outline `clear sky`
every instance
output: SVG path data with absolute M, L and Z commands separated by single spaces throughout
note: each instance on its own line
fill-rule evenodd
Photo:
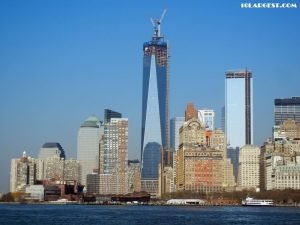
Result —
M 254 143 L 261 146 L 266 138 L 270 137 L 274 118 L 273 113 L 274 98 L 296 96 L 300 96 L 300 0 L 290 0 L 298 4 L 298 9 L 241 9 L 241 0 L 216 1 L 184 0 L 159 1 L 153 0 L 106 0 L 35 0 L 1 0 L 0 5 L 0 192 L 9 191 L 10 158 L 20 158 L 23 151 L 35 158 L 44 142 L 59 142 L 65 150 L 67 158 L 76 158 L 77 133 L 80 125 L 89 116 L 94 114 L 103 119 L 103 112 L 106 107 L 120 112 L 129 119 L 129 159 L 140 158 L 140 149 L 142 74 L 142 48 L 143 42 L 150 40 L 153 32 L 150 17 L 159 17 L 165 7 L 168 11 L 160 29 L 170 45 L 170 116 L 183 116 L 186 104 L 191 101 L 199 108 L 204 107 L 215 109 L 217 113 L 216 122 L 220 126 L 220 110 L 224 103 L 224 71 L 232 69 L 247 68 L 253 72 L 254 104 Z M 288 2 L 277 0 L 274 2 Z

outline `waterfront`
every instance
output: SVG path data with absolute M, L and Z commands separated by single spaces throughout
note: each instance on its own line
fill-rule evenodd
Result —
M 110 206 L 88 205 L 0 205 L 0 225 L 18 225 L 35 224 L 56 225 L 67 224 L 78 225 L 85 224 L 92 225 L 97 224 L 114 225 L 121 224 L 136 225 L 140 224 L 147 225 L 153 224 L 158 225 L 165 225 L 170 224 L 174 225 L 185 224 L 247 224 L 270 224 L 274 225 L 278 224 L 299 224 L 300 218 L 300 207 L 273 207 L 269 208 L 257 207 L 204 207 L 196 206 L 192 207 L 154 206 Z

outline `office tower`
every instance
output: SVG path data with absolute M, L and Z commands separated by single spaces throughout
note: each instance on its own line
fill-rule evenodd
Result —
M 252 115 L 253 107 L 252 100 L 253 102 L 252 94 L 253 96 L 252 87 L 252 72 L 247 70 L 234 71 L 230 71 L 226 72 L 225 87 L 225 130 L 227 145 L 227 157 L 230 158 L 234 168 L 234 172 L 237 179 L 238 167 L 238 160 L 239 148 L 247 144 L 252 144 L 253 140 L 253 122 Z
M 274 102 L 275 107 L 274 111 L 275 117 L 275 125 L 280 125 L 284 120 L 291 119 L 296 121 L 296 123 L 300 123 L 300 97 L 293 97 L 289 98 L 275 99 Z
M 122 114 L 118 112 L 108 109 L 105 109 L 104 112 L 104 123 L 106 123 L 110 122 L 111 118 L 122 118 Z
M 213 137 L 214 133 L 212 131 L 208 134 L 203 124 L 199 121 L 197 112 L 192 104 L 188 104 L 185 115 L 185 121 L 180 131 L 180 144 L 177 153 L 176 181 L 177 191 L 183 191 L 212 192 L 223 191 L 224 171 L 224 148 L 215 148 L 215 146 L 210 146 L 210 141 Z M 220 132 L 219 131 L 215 134 L 220 137 Z M 222 143 L 216 140 L 212 143 Z M 223 135 L 223 142 L 224 144 L 224 133 Z
M 151 41 L 144 43 L 143 48 L 144 55 L 143 60 L 143 78 L 142 111 L 141 147 L 141 156 L 142 190 L 146 191 L 154 195 L 158 192 L 158 168 L 161 157 L 161 151 L 169 148 L 169 73 L 168 69 L 169 63 L 168 44 L 164 40 L 160 33 L 160 26 L 163 17 L 152 21 L 154 26 L 154 34 Z
M 179 142 L 179 130 L 181 126 L 182 126 L 185 120 L 185 118 L 183 117 L 175 117 L 170 120 L 170 147 L 173 152 L 177 151 L 178 150 Z
M 83 124 L 81 126 L 78 132 L 77 147 L 77 158 L 79 161 L 81 165 L 81 183 L 82 185 L 86 185 L 86 178 L 87 174 L 92 173 L 93 171 L 98 169 L 98 167 L 99 143 L 101 135 L 101 124 L 98 118 L 94 116 L 90 116 L 92 117 L 87 118 Z
M 50 143 L 45 143 L 40 150 L 38 157 L 38 159 L 42 159 L 44 160 L 48 158 L 53 156 L 57 156 L 64 159 L 66 158 L 65 155 L 64 149 L 62 147 L 59 143 L 49 142 Z
M 100 162 L 102 162 L 102 166 L 100 163 L 100 194 L 124 194 L 128 193 L 128 118 L 111 118 L 109 122 L 104 124 L 104 133 L 103 138 L 100 145 Z
M 42 160 L 38 160 L 27 156 L 25 151 L 24 153 L 23 151 L 23 155 L 21 158 L 17 159 L 11 159 L 10 181 L 10 192 L 25 192 L 26 186 L 35 184 L 37 180 L 40 180 L 42 176 L 42 170 L 43 166 L 42 164 Z
M 225 126 L 228 146 L 233 148 L 245 146 L 243 145 L 248 144 L 252 144 L 253 129 L 252 110 L 253 112 L 252 95 L 252 72 L 247 70 L 241 71 L 232 71 L 226 72 L 225 97 L 225 116 L 226 124 Z
M 201 123 L 205 126 L 206 130 L 214 130 L 215 128 L 214 120 L 215 116 L 215 111 L 210 109 L 202 109 L 198 110 L 198 117 Z
M 259 188 L 260 182 L 260 148 L 254 145 L 246 145 L 240 148 L 239 157 L 239 162 L 238 183 L 238 187 L 241 189 L 254 189 Z

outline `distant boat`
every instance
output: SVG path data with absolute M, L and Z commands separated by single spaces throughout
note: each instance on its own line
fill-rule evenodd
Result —
M 206 201 L 201 199 L 171 199 L 166 202 L 167 205 L 205 205 Z
M 56 204 L 74 204 L 78 202 L 76 201 L 69 201 L 66 199 L 59 199 L 55 201 L 50 201 L 47 203 Z
M 274 206 L 273 200 L 267 199 L 256 199 L 249 197 L 246 198 L 246 199 L 242 201 L 242 206 Z

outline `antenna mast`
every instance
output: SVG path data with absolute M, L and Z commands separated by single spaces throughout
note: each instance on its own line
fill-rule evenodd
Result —
M 165 8 L 164 10 L 160 18 L 161 19 L 155 19 L 151 18 L 152 26 L 153 24 L 154 32 L 153 39 L 156 40 L 160 40 L 158 39 L 162 38 L 160 31 L 160 27 L 162 20 L 163 20 L 167 10 Z

